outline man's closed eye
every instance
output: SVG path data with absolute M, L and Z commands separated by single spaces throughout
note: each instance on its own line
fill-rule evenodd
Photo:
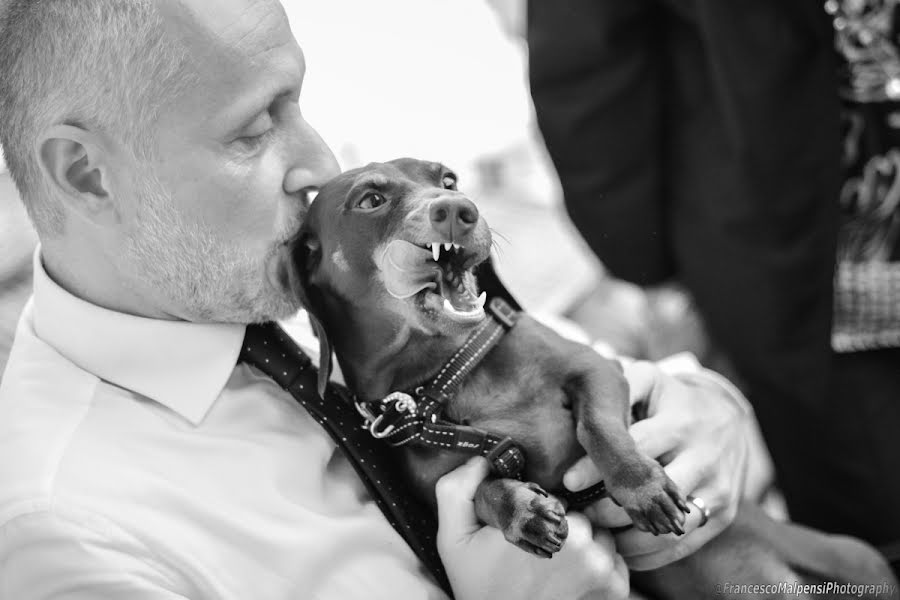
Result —
M 268 112 L 265 112 L 253 123 L 248 127 L 244 135 L 235 139 L 235 143 L 239 144 L 242 148 L 248 151 L 252 151 L 257 149 L 264 145 L 274 131 L 274 123 Z

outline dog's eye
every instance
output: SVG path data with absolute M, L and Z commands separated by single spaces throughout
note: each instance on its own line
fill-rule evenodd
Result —
M 457 180 L 455 176 L 451 174 L 446 174 L 442 179 L 442 184 L 445 189 L 456 189 Z
M 357 208 L 366 209 L 374 209 L 384 204 L 386 201 L 385 197 L 381 194 L 376 192 L 370 192 L 361 198 L 357 204 Z

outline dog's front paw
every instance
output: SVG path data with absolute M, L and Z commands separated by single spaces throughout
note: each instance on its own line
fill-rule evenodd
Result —
M 675 533 L 680 535 L 684 534 L 683 526 L 685 521 L 685 515 L 690 509 L 675 483 L 671 480 L 660 465 L 654 461 L 642 466 L 643 473 L 639 478 L 629 477 L 630 483 L 637 479 L 638 483 L 627 485 L 610 485 L 610 494 L 613 500 L 625 509 L 637 529 L 657 534 Z
M 506 539 L 524 550 L 541 557 L 548 558 L 561 549 L 568 534 L 568 527 L 563 504 L 534 483 L 526 483 L 516 488 L 513 513 L 502 529 Z

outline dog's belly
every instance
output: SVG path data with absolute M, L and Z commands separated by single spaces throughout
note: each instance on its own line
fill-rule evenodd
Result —
M 511 390 L 499 390 L 495 387 L 491 390 L 489 402 L 482 396 L 482 402 L 472 401 L 466 397 L 475 390 L 464 390 L 448 408 L 448 416 L 455 421 L 469 424 L 474 427 L 512 438 L 523 449 L 526 459 L 525 480 L 532 481 L 549 490 L 561 489 L 564 472 L 585 452 L 576 439 L 573 415 L 566 405 L 564 392 L 559 388 L 550 390 L 545 386 L 531 387 L 517 386 Z

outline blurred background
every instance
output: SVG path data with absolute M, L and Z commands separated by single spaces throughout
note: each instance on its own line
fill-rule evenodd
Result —
M 308 71 L 300 104 L 307 118 L 331 146 L 344 169 L 407 155 L 442 162 L 460 173 L 460 188 L 475 200 L 499 236 L 498 270 L 525 307 L 549 320 L 567 315 L 588 331 L 591 338 L 601 338 L 629 356 L 660 357 L 685 348 L 704 355 L 706 347 L 700 326 L 684 297 L 672 291 L 650 297 L 638 288 L 604 276 L 603 268 L 579 237 L 563 209 L 559 182 L 538 133 L 528 87 L 524 0 L 329 0 L 283 0 L 306 57 Z M 36 241 L 9 176 L 0 161 L 0 373 L 5 365 L 18 315 L 30 291 L 30 261 Z

